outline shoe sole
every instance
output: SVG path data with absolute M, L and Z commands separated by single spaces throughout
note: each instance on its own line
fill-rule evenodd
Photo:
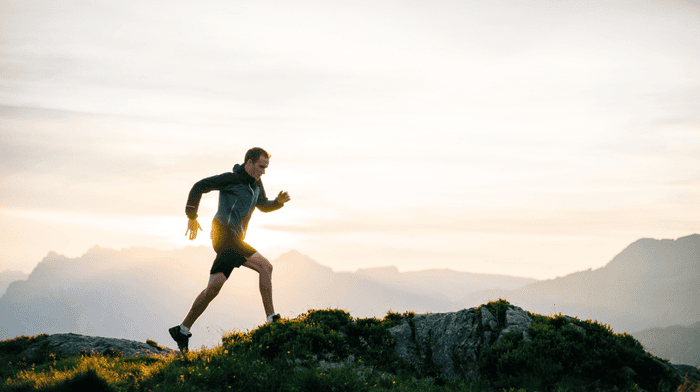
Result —
M 189 350 L 188 351 L 188 347 L 182 345 L 178 339 L 176 332 L 171 328 L 169 331 L 170 334 L 173 339 L 177 344 L 182 354 L 186 354 Z

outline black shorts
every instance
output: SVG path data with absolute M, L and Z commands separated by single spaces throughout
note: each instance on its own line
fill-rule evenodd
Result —
M 254 248 L 245 242 L 238 236 L 237 236 L 230 230 L 215 219 L 212 223 L 212 231 L 211 236 L 212 240 L 212 244 L 217 255 L 210 271 L 210 275 L 223 272 L 227 279 L 228 279 L 233 269 L 239 267 L 245 263 L 248 258 L 258 252 Z

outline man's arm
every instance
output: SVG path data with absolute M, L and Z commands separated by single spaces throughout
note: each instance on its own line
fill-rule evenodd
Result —
M 263 191 L 260 197 L 259 201 L 256 205 L 260 211 L 265 212 L 269 212 L 277 210 L 281 208 L 287 202 L 292 200 L 286 191 L 281 191 L 278 195 L 276 199 L 271 201 L 267 199 Z
M 194 240 L 197 235 L 197 231 L 202 229 L 196 218 L 198 217 L 197 213 L 199 204 L 201 200 L 202 194 L 215 190 L 221 189 L 223 186 L 231 184 L 236 178 L 233 173 L 226 173 L 219 175 L 206 178 L 194 184 L 189 194 L 185 212 L 189 219 L 187 228 L 185 235 L 190 234 L 190 240 Z
M 223 173 L 223 174 L 206 178 L 194 184 L 189 193 L 185 211 L 188 218 L 195 219 L 198 217 L 197 213 L 202 194 L 207 193 L 213 190 L 218 190 L 230 184 L 238 178 L 236 174 L 232 173 Z

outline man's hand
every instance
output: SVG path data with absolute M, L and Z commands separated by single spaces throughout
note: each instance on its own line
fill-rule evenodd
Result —
M 286 203 L 286 202 L 290 201 L 291 198 L 290 197 L 286 191 L 280 191 L 276 199 L 276 201 L 282 204 Z
M 186 231 L 185 235 L 190 234 L 189 238 L 190 240 L 194 240 L 196 238 L 198 229 L 199 230 L 203 230 L 199 224 L 196 219 L 189 219 L 188 225 L 188 229 Z

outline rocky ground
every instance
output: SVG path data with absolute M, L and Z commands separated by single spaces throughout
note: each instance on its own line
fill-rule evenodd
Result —
M 125 339 L 98 337 L 88 336 L 71 333 L 51 335 L 43 341 L 36 343 L 19 355 L 29 357 L 33 355 L 37 350 L 44 349 L 55 353 L 69 355 L 75 355 L 83 353 L 92 354 L 99 354 L 108 356 L 131 357 L 146 355 L 167 355 L 175 353 L 176 351 L 166 348 L 159 347 L 154 341 L 150 344 Z

